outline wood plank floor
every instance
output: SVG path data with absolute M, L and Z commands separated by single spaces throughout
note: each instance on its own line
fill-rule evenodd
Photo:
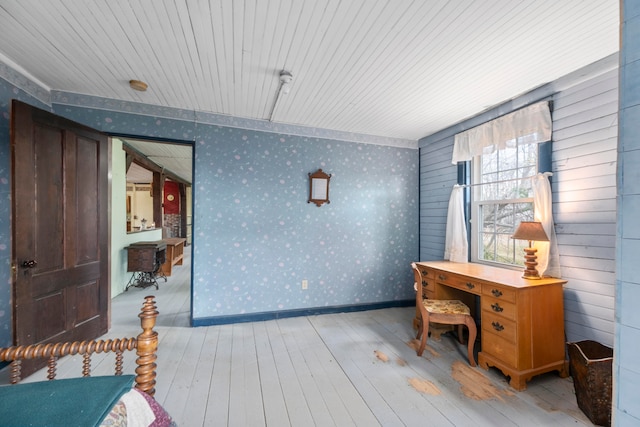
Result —
M 159 334 L 158 369 L 156 398 L 181 426 L 521 426 L 592 426 L 590 422 L 577 406 L 571 378 L 563 379 L 552 373 L 535 377 L 521 393 L 509 388 L 505 377 L 495 369 L 470 368 L 466 359 L 466 348 L 446 334 L 440 341 L 430 340 L 422 358 L 415 354 L 411 322 L 414 308 L 394 308 L 353 313 L 323 315 L 195 328 L 189 327 L 190 298 L 189 285 L 189 256 L 183 266 L 177 266 L 167 283 L 160 282 L 160 289 L 132 289 L 112 300 L 112 326 L 105 338 L 135 336 L 140 332 L 137 315 L 145 295 L 155 295 L 160 314 L 156 329 Z M 79 357 L 68 357 L 59 363 L 58 378 L 78 376 L 81 372 Z M 110 375 L 113 368 L 113 358 L 97 355 L 93 357 L 92 375 Z M 125 356 L 125 371 L 133 373 L 135 355 Z M 40 371 L 24 381 L 43 380 L 47 373 Z M 0 381 L 6 382 L 6 372 L 2 372 Z

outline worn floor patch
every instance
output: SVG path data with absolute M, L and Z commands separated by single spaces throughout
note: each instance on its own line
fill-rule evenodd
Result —
M 472 367 L 465 363 L 457 361 L 452 364 L 452 376 L 461 386 L 461 390 L 465 396 L 475 400 L 485 400 L 496 399 L 504 402 L 503 396 L 509 396 L 514 394 L 511 391 L 497 388 L 491 381 L 476 368 Z
M 400 358 L 399 357 L 396 361 L 397 365 L 402 366 L 406 366 L 407 364 L 407 363 L 404 359 Z
M 388 362 L 389 361 L 389 357 L 384 353 L 380 351 L 376 350 L 374 350 L 374 353 L 378 359 L 384 362 Z
M 424 379 L 418 378 L 409 378 L 408 381 L 411 386 L 416 390 L 424 394 L 435 395 L 440 395 L 441 392 L 436 385 L 429 381 Z
M 420 341 L 416 339 L 413 339 L 408 342 L 406 344 L 416 352 L 420 345 Z M 440 357 L 440 354 L 431 347 L 428 345 L 426 345 L 425 350 L 429 352 L 432 356 L 436 357 Z

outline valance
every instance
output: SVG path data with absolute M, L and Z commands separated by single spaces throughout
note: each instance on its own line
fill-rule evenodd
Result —
M 478 155 L 492 153 L 497 150 L 515 146 L 517 138 L 525 138 L 524 143 L 539 143 L 551 140 L 552 122 L 548 101 L 542 101 L 505 115 L 455 135 L 452 163 L 455 164 L 461 161 L 467 161 Z

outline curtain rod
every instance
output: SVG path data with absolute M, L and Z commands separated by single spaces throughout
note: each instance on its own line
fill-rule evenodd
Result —
M 483 183 L 469 184 L 460 184 L 456 183 L 453 187 L 459 187 L 463 188 L 479 186 L 486 185 L 496 184 L 509 182 L 522 180 L 527 179 L 531 179 L 535 178 L 539 175 L 541 174 L 547 177 L 551 176 L 554 174 L 551 172 L 545 172 L 543 173 L 539 173 L 535 175 L 529 177 L 508 179 L 502 180 Z

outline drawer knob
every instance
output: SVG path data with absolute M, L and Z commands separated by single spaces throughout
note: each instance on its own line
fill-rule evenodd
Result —
M 475 285 L 472 283 L 467 282 L 466 285 L 469 288 L 467 289 L 471 289 L 475 288 Z
M 439 280 L 446 280 L 446 276 L 441 274 L 438 276 Z
M 501 312 L 505 309 L 502 307 L 497 303 L 494 304 L 491 304 L 493 311 L 497 312 Z
M 499 297 L 503 295 L 503 293 L 498 289 L 492 289 L 492 293 L 495 297 Z
M 498 322 L 492 322 L 492 326 L 495 330 L 499 332 L 503 330 L 504 330 L 504 326 L 502 325 Z

